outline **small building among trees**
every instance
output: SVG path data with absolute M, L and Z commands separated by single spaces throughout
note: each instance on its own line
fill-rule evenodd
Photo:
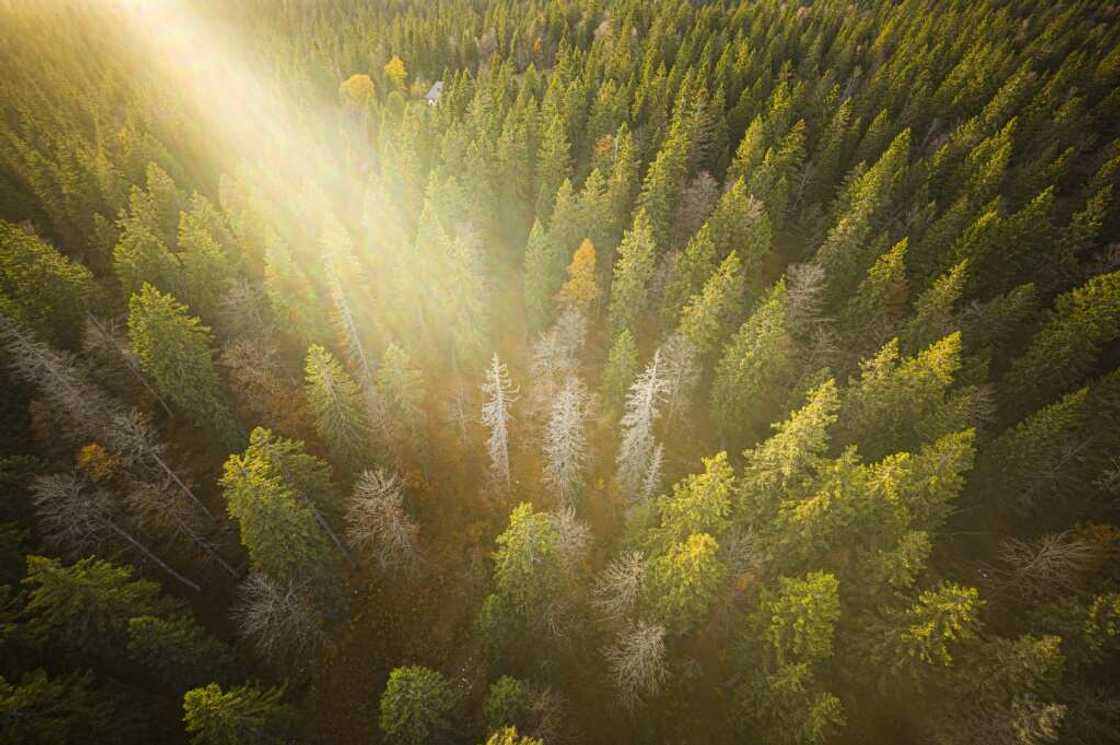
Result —
M 437 105 L 442 94 L 444 86 L 444 81 L 440 80 L 433 83 L 433 84 L 428 92 L 425 96 L 425 100 L 428 104 L 433 106 Z

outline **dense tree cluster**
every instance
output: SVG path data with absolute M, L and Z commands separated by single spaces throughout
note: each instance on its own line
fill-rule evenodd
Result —
M 0 743 L 351 743 L 533 745 L 629 742 L 1096 744 L 1120 741 L 1120 23 L 1115 3 L 1034 1 L 526 0 L 100 3 L 0 2 L 0 663 Z

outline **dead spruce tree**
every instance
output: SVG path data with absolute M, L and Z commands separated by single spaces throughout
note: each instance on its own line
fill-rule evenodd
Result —
M 646 570 L 646 561 L 641 551 L 629 551 L 613 559 L 600 573 L 592 589 L 592 606 L 603 620 L 612 624 L 622 623 L 632 618 L 636 610 Z
M 238 633 L 251 644 L 259 656 L 282 668 L 301 668 L 314 658 L 325 637 L 323 622 L 313 596 L 307 587 L 292 579 L 274 579 L 260 571 L 253 571 L 240 586 L 238 599 L 231 613 L 238 626 Z
M 54 474 L 38 477 L 31 483 L 32 500 L 40 526 L 49 543 L 64 555 L 78 557 L 116 541 L 136 551 L 169 575 L 195 591 L 201 591 L 200 586 L 178 572 L 157 555 L 127 528 L 123 519 L 118 516 L 111 496 L 103 490 L 95 488 L 71 474 Z
M 578 370 L 579 364 L 578 356 L 584 345 L 587 331 L 587 321 L 585 315 L 577 308 L 570 306 L 548 330 L 538 335 L 530 350 L 530 373 L 532 381 L 532 394 L 529 399 L 530 412 L 535 416 L 546 416 L 557 392 L 564 384 L 566 380 Z
M 16 377 L 35 387 L 56 419 L 66 423 L 64 434 L 76 444 L 93 441 L 103 434 L 105 425 L 122 407 L 89 379 L 87 372 L 76 357 L 68 352 L 56 350 L 35 338 L 33 333 L 24 329 L 12 319 L 0 313 L 0 345 L 6 350 L 8 365 Z
M 166 445 L 160 441 L 144 415 L 137 408 L 127 408 L 92 382 L 79 360 L 70 353 L 56 350 L 39 341 L 12 321 L 0 314 L 0 344 L 9 352 L 9 364 L 17 376 L 36 387 L 54 417 L 65 424 L 64 432 L 75 445 L 99 441 L 112 451 L 127 472 L 130 489 L 129 505 L 137 507 L 150 506 L 161 513 L 159 528 L 171 538 L 186 537 L 234 577 L 237 573 L 220 555 L 202 527 L 197 525 L 197 517 L 202 516 L 213 525 L 218 519 L 194 493 L 185 480 L 171 465 L 166 454 Z M 172 499 L 189 501 L 191 507 L 171 503 Z M 142 521 L 145 515 L 136 514 Z
M 668 392 L 669 384 L 665 378 L 661 360 L 661 350 L 658 348 L 646 369 L 632 385 L 625 403 L 625 413 L 621 419 L 622 441 L 616 461 L 617 465 L 616 485 L 622 494 L 631 499 L 638 499 L 657 488 L 656 484 L 651 484 L 650 474 L 660 468 L 657 445 L 655 441 L 654 425 L 660 413 L 659 408 Z
M 577 599 L 582 593 L 583 577 L 582 568 L 589 554 L 592 538 L 590 527 L 578 519 L 574 508 L 569 504 L 548 514 L 548 519 L 555 536 L 554 555 L 559 574 L 561 591 L 551 598 L 546 606 L 543 618 L 546 627 L 554 637 L 560 639 L 567 638 L 569 631 L 575 625 L 579 611 Z
M 418 563 L 418 526 L 406 512 L 403 501 L 403 483 L 398 475 L 379 468 L 375 470 L 365 470 L 358 479 L 347 512 L 347 540 L 360 556 L 374 560 L 382 571 L 412 571 Z
M 546 460 L 544 471 L 544 481 L 553 488 L 560 503 L 569 504 L 577 497 L 583 487 L 587 462 L 586 424 L 590 414 L 590 397 L 584 384 L 574 375 L 569 377 L 553 400 L 550 416 L 545 431 L 544 452 Z
M 170 406 L 149 381 L 140 368 L 139 362 L 129 348 L 125 334 L 115 319 L 102 320 L 87 312 L 82 337 L 82 349 L 85 354 L 109 360 L 111 364 L 128 372 L 129 376 L 139 383 L 151 398 L 158 403 L 169 417 L 174 416 Z
M 658 694 L 667 680 L 669 672 L 666 662 L 665 631 L 664 627 L 640 621 L 620 632 L 615 641 L 605 652 L 609 669 L 624 706 L 631 710 L 635 709 L 644 701 Z
M 689 408 L 701 375 L 700 356 L 695 344 L 679 331 L 671 334 L 663 346 L 664 354 L 664 376 L 667 382 L 666 405 L 666 420 L 673 425 L 681 425 L 689 423 L 684 414 Z
M 664 457 L 664 444 L 658 443 L 654 449 L 648 465 L 639 495 L 640 500 L 645 501 L 653 498 L 660 491 L 662 472 Z
M 511 480 L 509 458 L 509 439 L 508 428 L 510 417 L 509 408 L 516 400 L 517 389 L 512 386 L 506 365 L 501 362 L 495 352 L 481 388 L 486 399 L 482 407 L 481 423 L 490 430 L 487 446 L 490 462 L 491 476 L 495 482 L 502 484 L 507 492 L 511 489 Z

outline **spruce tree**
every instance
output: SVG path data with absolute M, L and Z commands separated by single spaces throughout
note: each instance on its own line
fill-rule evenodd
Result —
M 697 532 L 669 546 L 664 554 L 652 560 L 645 604 L 652 618 L 671 634 L 684 634 L 699 624 L 705 617 L 726 574 L 726 568 L 719 556 L 719 544 L 709 533 Z
M 305 394 L 315 419 L 315 428 L 338 464 L 353 473 L 357 472 L 369 458 L 370 433 L 363 396 L 358 386 L 337 360 L 321 346 L 313 345 L 308 348 L 305 366 Z
M 387 420 L 384 426 L 392 444 L 400 448 L 414 447 L 423 450 L 423 436 L 426 426 L 426 415 L 423 407 L 426 393 L 425 383 L 422 372 L 405 349 L 395 344 L 391 344 L 385 349 L 376 378 L 377 388 L 384 406 Z
M 554 273 L 555 261 L 555 245 L 538 220 L 533 223 L 525 249 L 523 275 L 523 285 L 526 311 L 530 330 L 540 330 L 548 326 L 553 316 L 553 298 L 559 283 Z
M 1021 411 L 1040 405 L 1077 385 L 1094 366 L 1103 347 L 1120 336 L 1120 271 L 1093 277 L 1082 285 L 1058 297 L 1043 326 L 1033 338 L 1025 352 L 1014 361 L 1004 384 L 1008 391 L 1015 392 L 1014 409 Z
M 741 262 L 745 288 L 748 293 L 743 307 L 749 307 L 761 295 L 764 268 L 772 253 L 772 225 L 761 202 L 749 193 L 743 180 L 739 179 L 724 193 L 706 223 L 715 251 L 716 261 L 723 261 L 730 252 L 737 253 Z
M 537 218 L 547 223 L 551 218 L 557 191 L 565 180 L 571 176 L 571 163 L 570 146 L 563 120 L 559 117 L 553 117 L 544 129 L 537 158 L 537 196 L 535 212 Z
M 724 260 L 719 267 L 705 282 L 701 291 L 692 297 L 682 310 L 678 329 L 682 336 L 692 344 L 699 358 L 707 357 L 730 332 L 742 312 L 741 301 L 742 278 L 740 261 L 737 254 L 731 253 Z
M 745 731 L 762 731 L 772 742 L 802 745 L 824 742 L 845 724 L 842 704 L 837 696 L 827 691 L 817 679 L 818 663 L 832 656 L 835 627 L 840 615 L 837 579 L 828 573 L 815 572 L 799 577 L 781 577 L 778 589 L 765 589 L 750 620 L 744 645 L 761 659 L 761 665 L 754 665 L 747 672 L 747 680 L 736 691 L 736 705 L 741 717 L 740 728 Z
M 953 329 L 957 314 L 955 307 L 962 294 L 968 271 L 967 261 L 962 261 L 945 273 L 936 278 L 932 285 L 916 298 L 912 315 L 903 328 L 900 336 L 903 351 L 912 354 L 928 346 L 938 339 L 950 333 Z
M 783 412 L 790 379 L 796 371 L 793 343 L 787 325 L 785 283 L 780 281 L 725 346 L 716 367 L 711 392 L 712 415 L 721 438 L 728 447 L 737 448 L 745 445 L 762 433 L 762 428 Z
M 30 554 L 26 559 L 27 573 L 22 583 L 29 589 L 25 607 L 28 618 L 27 632 L 61 649 L 105 660 L 124 652 L 128 638 L 129 619 L 136 617 L 165 613 L 174 606 L 161 595 L 159 585 L 147 580 L 135 579 L 130 569 L 88 556 L 66 567 L 59 560 Z
M 858 444 L 865 458 L 876 459 L 891 451 L 910 450 L 945 433 L 962 429 L 968 421 L 967 391 L 950 394 L 949 390 L 960 367 L 960 332 L 954 332 L 931 345 L 913 357 L 900 358 L 898 339 L 892 339 L 875 355 L 861 362 L 859 378 L 848 383 L 840 424 L 839 439 L 843 444 Z
M 73 345 L 84 314 L 96 298 L 92 274 L 82 265 L 68 258 L 40 238 L 7 221 L 0 220 L 0 311 L 13 317 L 38 333 L 64 346 Z
M 617 334 L 608 354 L 608 358 L 602 375 L 602 393 L 609 411 L 616 412 L 621 410 L 626 393 L 637 374 L 639 369 L 638 351 L 632 334 L 627 327 Z
M 715 247 L 709 225 L 704 225 L 691 238 L 683 251 L 676 252 L 667 258 L 667 274 L 666 281 L 661 291 L 661 301 L 659 315 L 661 329 L 667 330 L 675 328 L 683 308 L 693 296 L 701 290 L 706 279 L 714 273 L 718 266 L 715 254 Z
M 210 330 L 196 317 L 189 316 L 187 307 L 173 297 L 145 284 L 141 291 L 130 298 L 128 323 L 130 347 L 145 372 L 164 396 L 178 406 L 201 429 L 212 435 L 220 448 L 233 449 L 243 440 L 241 429 L 232 412 L 213 363 Z
M 381 695 L 379 723 L 387 741 L 396 745 L 423 745 L 440 740 L 452 732 L 460 702 L 460 695 L 443 675 L 422 665 L 395 668 L 390 674 L 386 689 Z
M 234 264 L 226 253 L 232 241 L 232 237 L 223 234 L 224 225 L 218 222 L 221 218 L 214 213 L 214 209 L 204 198 L 196 194 L 191 212 L 182 213 L 179 225 L 178 244 L 185 295 L 191 307 L 196 309 L 204 318 L 213 318 L 217 315 L 219 298 L 224 294 L 223 290 L 235 279 Z
M 651 223 L 644 211 L 640 211 L 634 221 L 633 227 L 625 234 L 618 250 L 618 258 L 614 267 L 614 278 L 611 287 L 609 315 L 612 332 L 617 334 L 628 328 L 632 334 L 638 334 L 639 325 L 649 301 L 649 288 L 656 267 L 656 247 Z
M 238 521 L 242 543 L 248 551 L 252 566 L 275 581 L 305 585 L 316 597 L 326 617 L 336 617 L 344 611 L 346 603 L 342 562 L 342 544 L 327 521 L 322 500 L 331 498 L 317 459 L 301 454 L 301 444 L 275 438 L 265 428 L 257 428 L 251 433 L 249 446 L 243 454 L 232 454 L 226 462 L 221 482 L 227 502 L 229 515 Z
M 110 696 L 98 690 L 94 677 L 88 672 L 51 677 L 41 668 L 23 674 L 20 678 L 9 681 L 0 675 L 0 710 L 4 717 L 4 741 L 24 745 L 55 745 L 59 743 L 87 741 L 108 742 L 127 742 L 135 740 L 123 712 Z
M 904 130 L 895 139 L 875 164 L 864 172 L 856 173 L 839 196 L 834 209 L 836 218 L 815 258 L 823 267 L 828 277 L 830 299 L 845 298 L 856 286 L 879 252 L 870 253 L 868 247 L 876 247 L 876 241 L 870 240 L 882 230 L 884 221 L 900 195 L 909 164 L 910 130 Z
M 855 349 L 877 349 L 894 334 L 906 310 L 909 290 L 905 272 L 905 259 L 908 243 L 904 238 L 876 260 L 859 286 L 855 294 L 847 303 L 841 312 L 840 321 L 845 336 Z
M 216 680 L 228 680 L 234 669 L 234 656 L 232 650 L 223 642 L 213 637 L 188 615 L 181 614 L 170 618 L 161 618 L 153 616 L 136 616 L 128 620 L 128 656 L 145 670 L 157 682 L 178 694 Z
M 247 742 L 277 745 L 288 742 L 297 732 L 297 713 L 292 707 L 282 702 L 284 691 L 278 688 L 264 689 L 255 684 L 236 686 L 225 690 L 215 682 L 186 692 L 183 699 L 184 720 L 192 745 L 237 745 Z

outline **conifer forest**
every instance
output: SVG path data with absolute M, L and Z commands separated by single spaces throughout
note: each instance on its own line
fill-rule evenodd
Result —
M 1102 0 L 0 0 L 0 745 L 1114 745 L 1120 742 L 1120 2 Z

